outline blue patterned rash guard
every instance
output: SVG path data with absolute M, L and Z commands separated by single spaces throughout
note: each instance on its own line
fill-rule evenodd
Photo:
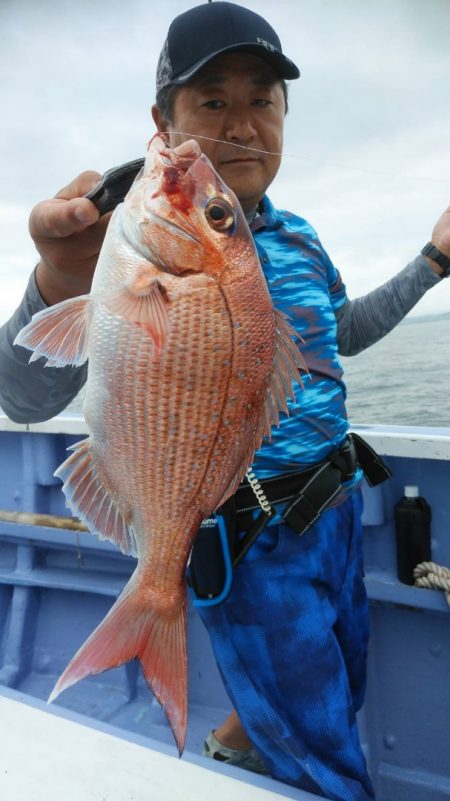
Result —
M 310 374 L 303 377 L 303 387 L 295 386 L 295 401 L 288 400 L 289 417 L 282 413 L 279 428 L 273 427 L 271 442 L 265 442 L 256 453 L 253 468 L 259 478 L 300 469 L 321 461 L 344 440 L 348 427 L 345 405 L 346 390 L 343 380 L 343 370 L 338 356 L 336 310 L 346 302 L 346 290 L 339 274 L 324 250 L 315 231 L 305 220 L 286 211 L 277 211 L 265 196 L 262 202 L 262 214 L 256 218 L 251 228 L 274 306 L 288 315 L 293 326 L 303 340 L 299 345 Z

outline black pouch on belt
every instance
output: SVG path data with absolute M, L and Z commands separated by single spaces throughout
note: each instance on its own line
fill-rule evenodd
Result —
M 222 514 L 224 525 L 220 526 L 218 519 L 210 518 L 203 522 L 198 532 L 189 562 L 187 577 L 189 584 L 192 588 L 197 599 L 212 599 L 220 596 L 227 581 L 228 576 L 234 556 L 236 525 L 236 516 L 234 500 L 234 495 L 221 509 L 217 510 L 217 514 Z

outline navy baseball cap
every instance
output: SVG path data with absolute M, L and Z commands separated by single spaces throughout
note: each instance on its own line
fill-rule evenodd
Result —
M 175 18 L 172 22 L 158 62 L 156 81 L 157 93 L 169 85 L 183 85 L 196 75 L 199 70 L 211 60 L 220 54 L 230 52 L 243 52 L 256 55 L 271 65 L 278 77 L 282 79 L 297 79 L 301 74 L 296 65 L 283 54 L 280 41 L 275 31 L 264 18 L 252 11 L 234 3 L 217 1 L 205 3 L 190 9 Z

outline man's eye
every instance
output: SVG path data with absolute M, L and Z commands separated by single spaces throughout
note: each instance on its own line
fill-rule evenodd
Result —
M 258 99 L 254 100 L 254 105 L 264 108 L 267 107 L 272 104 L 268 99 L 260 98 L 256 98 Z
M 210 101 L 206 101 L 203 105 L 208 108 L 213 109 L 219 109 L 223 107 L 224 106 L 224 102 L 220 100 L 208 100 Z

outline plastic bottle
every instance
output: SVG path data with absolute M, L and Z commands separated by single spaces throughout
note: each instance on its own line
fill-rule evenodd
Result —
M 431 560 L 431 537 L 430 533 L 431 511 L 430 507 L 424 498 L 419 496 L 419 488 L 415 486 L 405 486 L 404 496 L 397 504 L 395 508 L 396 541 L 397 557 L 397 576 L 402 583 L 413 585 L 414 581 L 413 571 L 417 564 Z

